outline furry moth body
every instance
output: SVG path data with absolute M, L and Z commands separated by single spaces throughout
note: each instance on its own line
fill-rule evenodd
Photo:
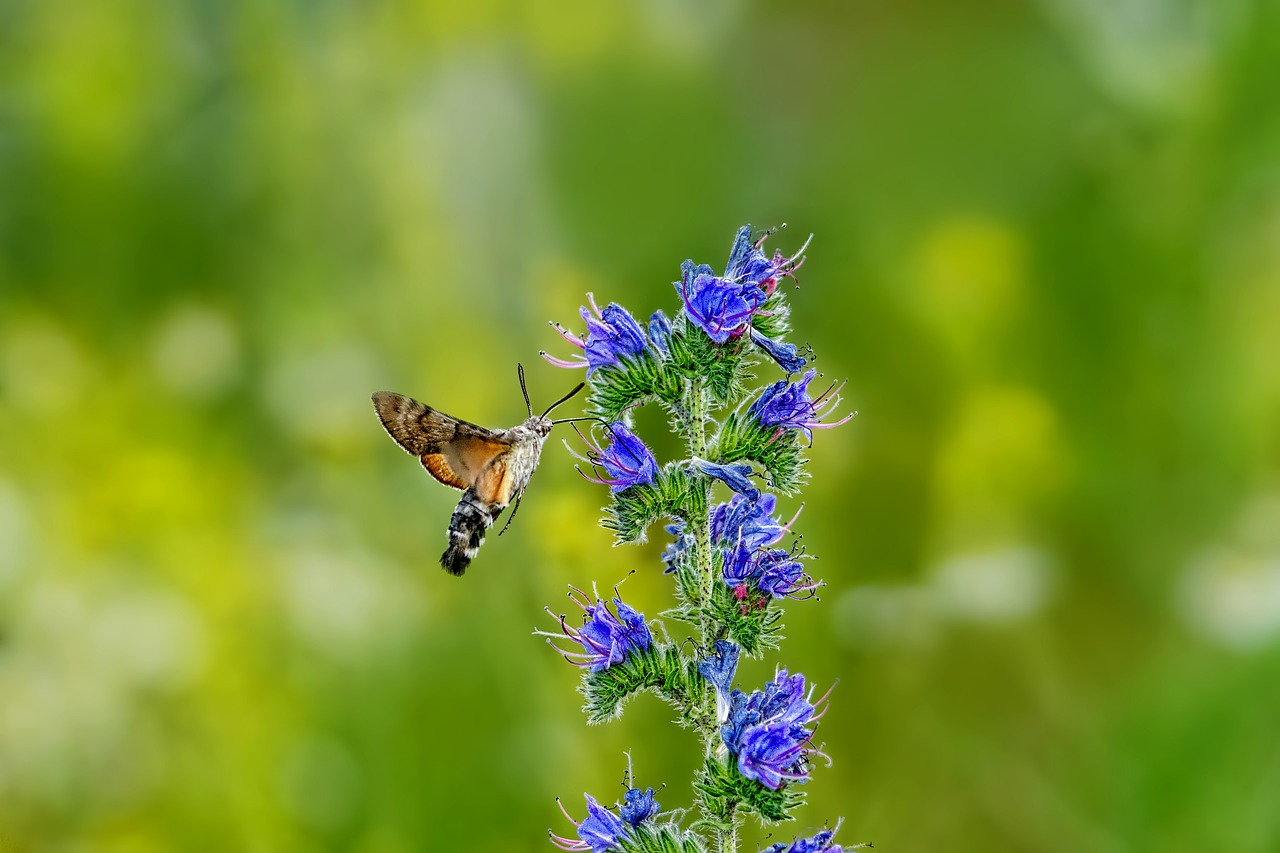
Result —
M 461 576 L 476 555 L 496 517 L 514 500 L 513 518 L 523 494 L 539 462 L 541 450 L 555 422 L 544 415 L 530 415 L 525 422 L 506 430 L 491 430 L 451 416 L 408 397 L 383 390 L 371 395 L 375 410 L 386 431 L 405 451 L 417 457 L 429 474 L 444 484 L 464 491 L 448 525 L 449 542 L 440 562 L 448 573 Z M 576 394 L 580 385 L 550 408 Z M 524 380 L 522 367 L 519 373 L 523 390 Z

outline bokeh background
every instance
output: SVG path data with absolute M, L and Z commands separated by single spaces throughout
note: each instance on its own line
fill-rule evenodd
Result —
M 651 696 L 605 727 L 584 726 L 572 669 L 530 633 L 566 607 L 565 586 L 626 581 L 626 596 L 653 616 L 672 602 L 657 529 L 648 545 L 615 549 L 595 521 L 605 490 L 581 480 L 553 438 L 517 522 L 458 581 L 435 564 L 454 499 L 386 439 L 367 402 L 371 390 L 396 389 L 483 424 L 506 427 L 524 417 L 514 363 L 525 362 L 535 404 L 557 398 L 579 378 L 536 357 L 560 344 L 545 321 L 572 322 L 587 290 L 643 315 L 676 302 L 671 286 L 685 257 L 721 266 L 737 225 L 791 225 L 771 244 L 787 250 L 816 234 L 793 301 L 795 327 L 860 416 L 817 439 L 799 530 L 827 584 L 820 601 L 789 604 L 785 650 L 739 672 L 742 686 L 758 685 L 781 663 L 836 691 L 820 733 L 834 766 L 816 769 L 800 819 L 772 840 L 843 818 L 840 839 L 891 851 L 1277 850 L 1280 828 L 1280 114 L 1276 100 L 1280 7 L 1264 0 L 906 0 L 902 2 L 514 2 L 0 0 L 0 851 L 546 851 L 545 829 L 569 832 L 554 797 L 581 816 L 581 792 L 616 798 L 627 759 L 667 807 L 688 806 L 698 746 Z M 660 416 L 639 421 L 664 455 Z M 767 835 L 749 823 L 744 851 Z

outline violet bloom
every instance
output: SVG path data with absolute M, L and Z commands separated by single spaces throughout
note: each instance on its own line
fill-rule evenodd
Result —
M 852 413 L 833 423 L 821 422 L 840 401 L 839 390 L 844 386 L 833 384 L 816 399 L 811 399 L 808 393 L 808 386 L 817 373 L 814 369 L 809 369 L 798 382 L 779 381 L 767 387 L 748 409 L 748 415 L 765 427 L 774 427 L 779 435 L 784 429 L 795 429 L 800 431 L 812 442 L 812 429 L 829 428 L 844 424 L 853 417 Z
M 545 352 L 540 353 L 545 360 L 554 365 L 568 368 L 587 367 L 588 378 L 600 367 L 617 366 L 624 360 L 637 356 L 645 350 L 648 339 L 636 320 L 623 307 L 611 302 L 602 312 L 595 303 L 593 294 L 587 293 L 590 310 L 584 306 L 579 310 L 588 330 L 585 340 L 576 336 L 558 324 L 551 324 L 565 340 L 583 350 L 583 354 L 573 359 L 562 359 L 551 356 Z
M 722 578 L 729 587 L 735 589 L 757 578 L 759 572 L 759 568 L 754 551 L 740 544 L 723 550 Z
M 569 449 L 575 457 L 591 465 L 597 474 L 603 469 L 606 476 L 589 476 L 579 469 L 585 478 L 593 482 L 609 485 L 612 492 L 619 492 L 632 486 L 652 484 L 657 479 L 658 467 L 655 458 L 647 446 L 621 421 L 608 424 L 607 431 L 610 436 L 610 442 L 603 450 L 583 437 L 588 447 L 588 454 L 585 458 Z
M 810 597 L 813 593 L 821 584 L 808 576 L 804 571 L 802 565 L 793 553 L 779 549 L 767 549 L 758 553 L 756 559 L 758 570 L 756 586 L 759 591 L 777 599 L 792 597 Z M 810 596 L 801 596 L 808 592 Z
M 664 356 L 669 355 L 669 343 L 672 332 L 672 324 L 663 311 L 658 310 L 651 316 L 648 326 L 648 335 L 651 345 Z
M 591 853 L 605 853 L 615 849 L 619 842 L 627 836 L 627 825 L 619 818 L 589 795 L 585 795 L 588 815 L 581 822 L 575 821 L 560 804 L 561 810 L 565 817 L 576 826 L 578 840 L 568 839 L 549 833 L 552 843 L 564 851 L 591 851 Z
M 757 501 L 760 496 L 760 492 L 750 480 L 751 468 L 749 464 L 742 463 L 723 465 L 710 462 L 693 457 L 692 462 L 695 468 L 702 473 L 726 483 L 733 490 L 751 501 Z
M 740 647 L 728 640 L 716 640 L 714 646 L 715 652 L 697 663 L 698 671 L 714 688 L 716 695 L 717 718 L 722 724 L 727 720 L 730 707 L 732 685 L 740 653 Z
M 594 604 L 584 591 L 572 587 L 570 597 L 585 613 L 581 629 L 569 627 L 566 616 L 558 616 L 562 632 L 557 633 L 534 631 L 538 635 L 547 637 L 549 644 L 575 665 L 588 667 L 594 673 L 624 661 L 633 653 L 649 650 L 653 643 L 653 636 L 643 615 L 627 605 L 617 596 L 612 599 L 614 611 L 597 595 Z M 570 651 L 558 645 L 556 641 L 572 643 L 580 648 Z
M 743 734 L 738 760 L 739 769 L 743 775 L 760 782 L 769 788 L 777 789 L 787 782 L 802 782 L 807 780 L 808 772 L 805 762 L 806 752 L 803 741 L 795 737 L 790 727 L 777 722 L 767 721 L 748 728 Z
M 728 502 L 719 504 L 711 512 L 711 535 L 713 541 L 724 543 L 739 543 L 752 549 L 772 545 L 782 539 L 798 516 L 799 512 L 785 525 L 780 524 L 772 515 L 776 505 L 776 496 L 766 493 L 753 502 L 738 493 Z
M 619 816 L 624 822 L 633 826 L 638 826 L 645 821 L 657 815 L 660 810 L 660 804 L 656 801 L 655 792 L 651 786 L 643 790 L 636 788 L 628 788 L 624 796 L 624 803 L 620 805 Z
M 664 550 L 661 558 L 665 566 L 664 574 L 674 573 L 681 562 L 697 542 L 691 534 L 685 532 L 685 524 L 679 520 L 665 526 L 666 533 L 672 534 L 675 538 Z
M 835 830 L 822 830 L 809 839 L 798 839 L 790 845 L 783 843 L 776 843 L 761 851 L 761 853 L 844 853 L 844 848 L 833 842 L 835 832 L 840 828 L 838 823 Z
M 763 251 L 763 244 L 777 229 L 769 229 L 755 241 L 751 241 L 751 227 L 745 224 L 736 233 L 725 275 L 727 279 L 755 283 L 767 296 L 772 294 L 780 277 L 794 277 L 794 273 L 804 262 L 804 252 L 812 239 L 812 235 L 795 255 L 788 257 L 777 251 L 770 259 Z
M 694 265 L 692 261 L 685 261 L 681 266 L 682 277 L 675 287 L 681 298 L 686 315 L 716 343 L 723 344 L 731 337 L 742 334 L 756 311 L 768 297 L 755 282 L 730 280 L 716 276 L 708 265 Z
M 799 355 L 799 348 L 793 344 L 777 341 L 767 337 L 753 327 L 750 331 L 751 339 L 759 346 L 788 374 L 793 374 L 803 369 L 807 362 L 806 357 Z
M 722 740 L 728 750 L 737 756 L 738 766 L 742 774 L 776 790 L 788 782 L 802 782 L 808 778 L 808 755 L 821 753 L 811 746 L 812 731 L 808 727 L 826 711 L 815 713 L 816 706 L 826 701 L 825 695 L 815 703 L 808 701 L 812 690 L 806 690 L 804 677 L 799 674 L 793 676 L 781 669 L 764 690 L 747 695 L 735 690 L 730 698 L 730 713 L 721 728 Z

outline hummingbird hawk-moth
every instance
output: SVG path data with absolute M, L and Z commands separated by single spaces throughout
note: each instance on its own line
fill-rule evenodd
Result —
M 464 491 L 448 525 L 449 544 L 440 561 L 447 573 L 461 576 L 475 557 L 495 519 L 514 498 L 515 504 L 506 524 L 514 518 L 522 496 L 538 464 L 542 447 L 554 424 L 576 419 L 553 421 L 546 417 L 554 408 L 577 394 L 586 384 L 581 383 L 537 417 L 533 415 L 522 366 L 517 367 L 528 414 L 526 421 L 507 430 L 493 430 L 456 418 L 400 394 L 382 391 L 372 394 L 372 402 L 384 428 L 401 447 L 420 460 L 425 470 L 441 483 Z

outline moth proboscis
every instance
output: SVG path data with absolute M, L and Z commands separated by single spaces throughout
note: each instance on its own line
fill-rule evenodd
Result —
M 513 520 L 523 494 L 537 466 L 544 442 L 555 424 L 584 419 L 572 418 L 553 421 L 546 416 L 555 408 L 575 396 L 586 384 L 581 383 L 539 415 L 533 415 L 522 365 L 516 365 L 529 417 L 521 424 L 505 430 L 492 430 L 441 412 L 411 398 L 382 390 L 371 395 L 375 410 L 386 431 L 405 451 L 419 458 L 424 468 L 439 482 L 464 491 L 448 525 L 449 544 L 440 561 L 448 573 L 461 576 L 482 546 L 487 529 L 514 498 L 515 504 L 506 524 Z

